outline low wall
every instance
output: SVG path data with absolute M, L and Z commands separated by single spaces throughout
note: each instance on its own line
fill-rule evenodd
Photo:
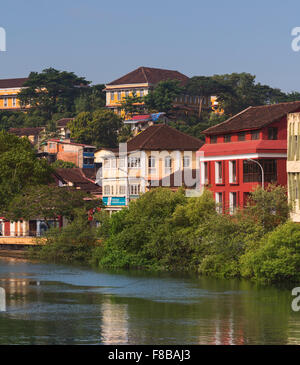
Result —
M 10 236 L 12 237 L 7 236 L 7 237 L 0 236 L 0 245 L 37 245 L 37 241 L 35 237 L 18 237 Z

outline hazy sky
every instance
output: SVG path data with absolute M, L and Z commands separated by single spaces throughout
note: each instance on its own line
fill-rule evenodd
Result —
M 300 0 L 294 0 L 221 0 L 206 1 L 198 0 L 138 0 L 16 0 L 1 2 L 0 13 L 0 27 L 5 28 L 7 37 L 7 52 L 0 52 L 0 78 L 25 77 L 32 71 L 39 71 L 48 67 L 71 71 L 95 83 L 104 83 L 109 82 L 140 66 L 158 67 L 177 70 L 189 76 L 198 75 L 208 75 L 238 72 L 248 72 L 256 75 L 259 82 L 283 89 L 285 91 L 300 90 L 300 52 L 294 52 L 291 47 L 292 38 L 291 31 L 294 27 L 300 26 Z

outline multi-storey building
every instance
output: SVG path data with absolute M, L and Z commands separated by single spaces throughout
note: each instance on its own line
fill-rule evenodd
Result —
M 83 168 L 95 168 L 94 162 L 94 158 L 95 160 L 94 154 L 96 147 L 91 145 L 81 144 L 65 140 L 49 139 L 45 148 L 45 152 L 46 152 L 50 155 L 55 155 L 56 159 L 74 163 L 76 167 Z
M 292 113 L 288 115 L 288 154 L 287 163 L 288 185 L 288 193 L 289 201 L 292 207 L 291 215 L 291 219 L 295 222 L 300 222 L 300 157 L 300 113 Z
M 246 205 L 251 191 L 264 182 L 264 186 L 272 182 L 285 186 L 287 185 L 286 163 L 287 155 L 287 113 L 300 111 L 300 101 L 247 108 L 224 122 L 209 128 L 203 132 L 206 136 L 206 144 L 200 148 L 200 165 L 202 182 L 213 192 L 219 210 L 232 212 L 238 207 L 242 208 Z
M 196 152 L 204 143 L 200 140 L 185 134 L 164 124 L 152 125 L 125 144 L 120 144 L 119 149 L 115 151 L 102 151 L 106 153 L 103 158 L 102 185 L 103 201 L 109 211 L 117 211 L 128 205 L 130 200 L 138 198 L 140 194 L 144 193 L 155 186 L 179 186 L 183 185 L 190 187 L 195 185 L 195 179 L 192 175 L 191 171 L 197 168 Z M 176 175 L 176 181 L 174 185 L 174 172 Z M 175 173 L 182 170 L 187 173 Z M 179 179 L 184 179 L 180 183 Z
M 125 115 L 120 109 L 122 99 L 128 96 L 132 96 L 134 92 L 137 96 L 142 97 L 148 94 L 159 82 L 169 80 L 178 80 L 181 86 L 183 86 L 188 82 L 189 78 L 185 75 L 177 71 L 154 68 L 146 67 L 140 67 L 135 70 L 111 82 L 106 85 L 106 107 L 111 109 L 123 116 Z M 200 96 L 180 95 L 174 99 L 174 108 L 179 110 L 181 109 L 187 112 L 198 112 L 200 101 Z M 209 108 L 211 105 L 209 96 L 203 100 L 203 108 Z
M 18 95 L 21 90 L 22 90 L 23 86 L 23 85 L 27 79 L 28 78 L 16 78 L 12 79 L 1 79 L 0 82 L 0 110 L 21 110 L 22 108 L 18 99 Z

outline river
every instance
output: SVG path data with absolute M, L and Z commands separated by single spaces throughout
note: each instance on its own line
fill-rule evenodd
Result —
M 300 344 L 300 312 L 293 312 L 291 308 L 292 297 L 291 290 L 294 286 L 287 287 L 263 286 L 247 281 L 214 279 L 180 274 L 157 274 L 141 272 L 111 271 L 99 271 L 84 267 L 38 263 L 20 259 L 0 257 L 0 287 L 4 288 L 6 296 L 5 304 L 0 298 L 0 344 L 150 344 L 154 345 L 170 344 Z

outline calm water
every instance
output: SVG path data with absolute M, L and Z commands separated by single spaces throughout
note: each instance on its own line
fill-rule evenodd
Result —
M 262 287 L 247 281 L 219 280 L 179 275 L 153 274 L 138 272 L 120 272 L 96 271 L 79 267 L 34 263 L 23 260 L 0 258 L 0 285 L 6 292 L 6 311 L 0 311 L 0 344 L 300 344 L 300 312 L 291 311 L 291 288 Z

